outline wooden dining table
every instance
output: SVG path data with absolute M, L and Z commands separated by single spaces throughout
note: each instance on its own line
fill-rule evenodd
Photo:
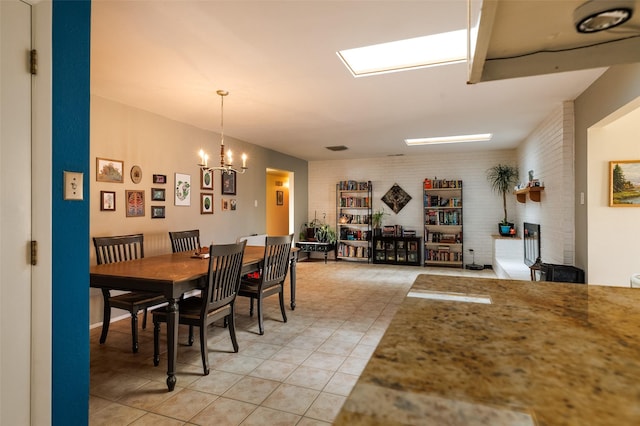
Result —
M 169 391 L 173 391 L 177 380 L 175 374 L 176 368 L 179 307 L 178 302 L 186 292 L 205 287 L 208 271 L 209 259 L 194 257 L 192 252 L 180 252 L 147 257 L 129 261 L 90 266 L 90 286 L 95 288 L 132 291 L 132 290 L 156 292 L 164 295 L 168 302 L 167 335 L 167 348 L 168 356 L 167 377 L 166 381 Z M 243 274 L 258 271 L 264 258 L 264 246 L 246 246 L 243 259 Z M 298 252 L 298 248 L 292 248 L 290 262 L 291 310 L 295 309 L 296 264 Z

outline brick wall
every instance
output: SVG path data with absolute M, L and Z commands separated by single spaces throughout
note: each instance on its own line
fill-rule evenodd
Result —
M 349 160 L 317 161 L 309 162 L 309 220 L 326 217 L 326 221 L 334 226 L 336 221 L 336 184 L 338 180 L 350 179 L 355 180 L 371 180 L 373 187 L 373 210 L 384 209 L 389 215 L 385 216 L 383 224 L 398 224 L 410 229 L 415 229 L 421 236 L 423 231 L 422 223 L 423 219 L 422 185 L 424 178 L 463 179 L 463 196 L 464 246 L 465 263 L 471 263 L 471 257 L 467 249 L 474 249 L 476 263 L 490 265 L 492 261 L 492 235 L 497 233 L 497 224 L 502 218 L 502 199 L 492 191 L 486 178 L 486 170 L 498 163 L 516 164 L 516 150 L 507 150 L 480 152 L 468 151 L 452 154 L 430 154 L 424 149 L 425 154 L 407 156 Z M 413 199 L 397 214 L 393 213 L 380 199 L 394 183 L 403 188 Z M 515 197 L 507 197 L 509 215 L 515 212 Z

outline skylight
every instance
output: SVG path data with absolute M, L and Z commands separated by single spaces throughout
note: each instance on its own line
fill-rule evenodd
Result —
M 461 135 L 455 136 L 433 137 L 425 138 L 405 139 L 405 143 L 409 146 L 421 145 L 438 144 L 454 143 L 469 142 L 475 142 L 488 141 L 492 139 L 492 133 L 487 133 L 485 134 L 479 134 Z
M 352 74 L 357 77 L 415 69 L 462 62 L 466 60 L 467 50 L 467 30 L 463 29 L 449 32 L 414 38 L 339 51 L 337 54 Z

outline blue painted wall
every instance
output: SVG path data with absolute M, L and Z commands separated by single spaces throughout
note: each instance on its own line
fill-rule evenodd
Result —
M 52 166 L 52 230 L 52 391 L 52 425 L 88 425 L 89 377 L 89 335 L 88 322 L 89 216 L 88 192 L 90 135 L 89 131 L 90 109 L 90 30 L 91 2 L 87 0 L 66 1 L 54 0 L 52 12 L 52 65 L 53 69 Z M 84 201 L 63 201 L 63 170 L 84 172 Z

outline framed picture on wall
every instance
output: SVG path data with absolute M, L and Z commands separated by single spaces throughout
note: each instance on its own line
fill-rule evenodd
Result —
M 236 195 L 236 171 L 231 171 L 229 172 L 225 172 L 221 173 L 222 189 L 221 193 L 224 195 Z
M 212 214 L 214 213 L 213 208 L 213 193 L 201 193 L 201 200 L 200 205 L 201 209 L 200 213 L 203 214 Z
M 175 173 L 175 206 L 190 206 L 190 196 L 191 192 L 190 183 L 190 175 L 178 173 Z
M 151 197 L 152 201 L 165 201 L 166 197 L 166 193 L 164 188 L 151 188 Z
M 200 175 L 200 185 L 201 189 L 206 189 L 213 190 L 213 171 L 209 170 L 202 170 L 201 168 Z
M 222 211 L 226 211 L 229 210 L 229 203 L 228 199 L 222 199 L 221 202 L 221 209 Z
M 145 209 L 144 190 L 126 190 L 126 217 L 143 217 L 145 214 Z
M 625 160 L 623 161 L 609 161 L 610 172 L 609 179 L 609 206 L 616 207 L 640 207 L 640 160 Z
M 156 184 L 166 184 L 167 181 L 166 176 L 166 175 L 157 174 L 153 174 L 153 183 Z
M 124 183 L 123 173 L 124 167 L 124 161 L 101 158 L 96 157 L 96 180 L 101 182 Z
M 113 191 L 100 191 L 100 211 L 116 211 L 116 193 Z
M 165 218 L 165 206 L 151 206 L 151 218 Z
M 284 204 L 284 198 L 283 191 L 276 191 L 276 205 L 281 206 Z

